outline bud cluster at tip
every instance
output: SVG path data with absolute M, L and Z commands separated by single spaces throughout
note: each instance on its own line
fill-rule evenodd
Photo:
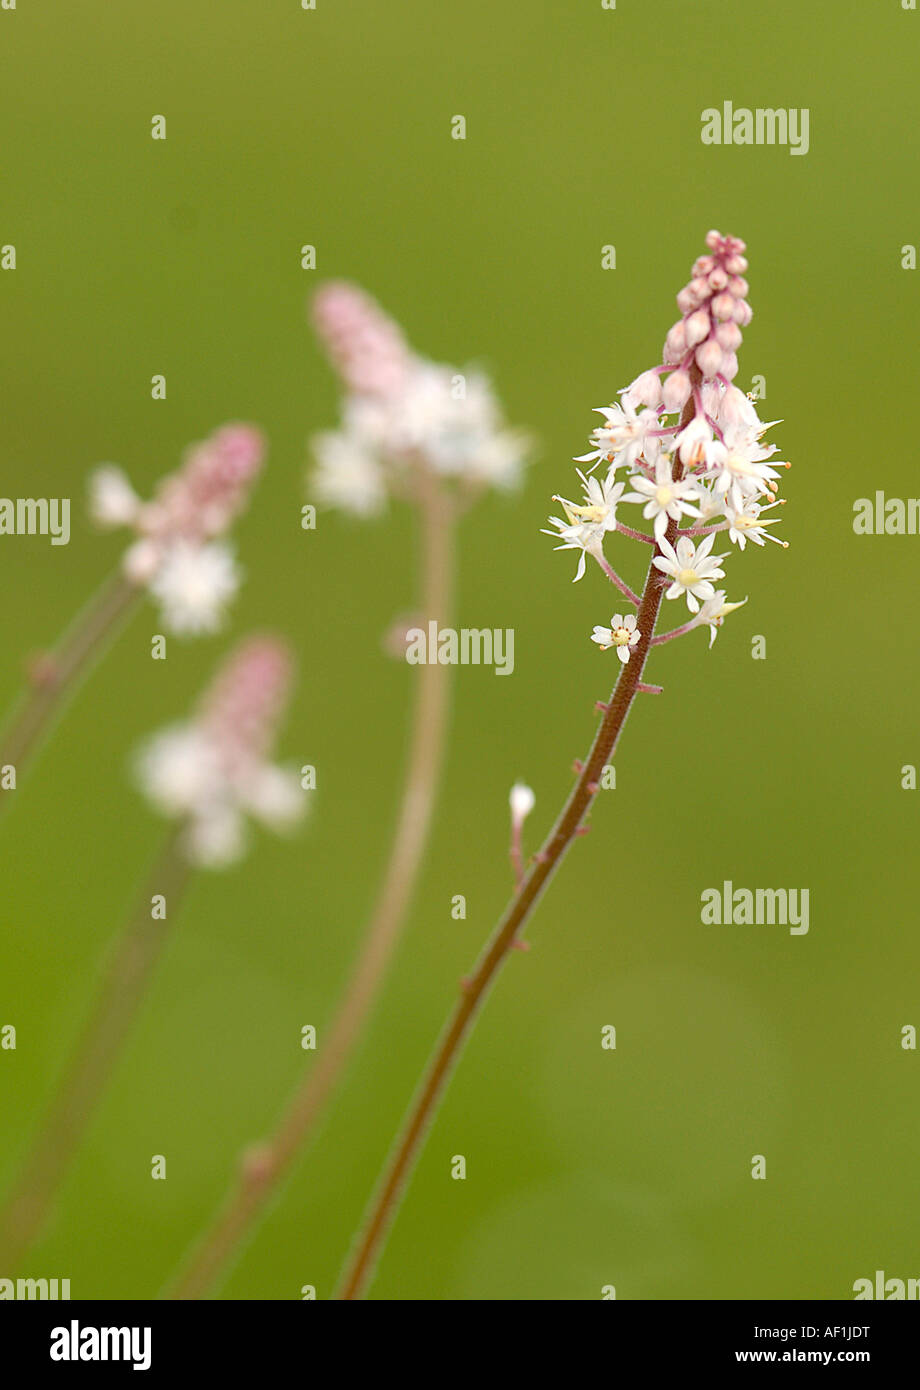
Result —
M 312 318 L 316 332 L 347 389 L 359 395 L 384 396 L 401 388 L 410 370 L 412 355 L 402 331 L 363 290 L 346 282 L 334 281 L 322 286 L 312 300 Z

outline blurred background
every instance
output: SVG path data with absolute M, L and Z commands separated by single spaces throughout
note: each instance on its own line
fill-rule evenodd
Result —
M 247 578 L 226 633 L 148 657 L 157 613 L 147 604 L 81 692 L 3 826 L 0 848 L 0 1022 L 17 1025 L 18 1050 L 0 1053 L 0 1184 L 10 1182 L 89 1002 L 103 957 L 165 833 L 130 783 L 130 753 L 147 732 L 184 715 L 231 640 L 257 627 L 286 633 L 299 655 L 299 684 L 281 753 L 319 769 L 311 822 L 293 844 L 262 837 L 239 868 L 196 878 L 135 1031 L 27 1274 L 71 1278 L 74 1298 L 153 1296 L 223 1192 L 235 1154 L 272 1124 L 304 1065 L 301 1026 L 326 1027 L 385 865 L 401 779 L 414 670 L 383 654 L 384 631 L 415 602 L 415 529 L 405 509 L 367 525 L 325 513 L 314 533 L 300 528 L 308 434 L 336 422 L 339 390 L 304 318 L 307 297 L 323 277 L 351 277 L 374 293 L 425 356 L 489 369 L 510 418 L 540 440 L 523 493 L 482 502 L 462 525 L 457 625 L 515 628 L 514 676 L 457 667 L 446 777 L 411 921 L 380 1007 L 320 1136 L 221 1292 L 234 1299 L 327 1297 L 378 1170 L 456 989 L 508 896 L 507 793 L 518 777 L 537 791 L 528 849 L 535 849 L 565 796 L 617 667 L 587 637 L 614 609 L 599 571 L 572 585 L 576 559 L 539 534 L 555 491 L 573 497 L 574 465 L 601 406 L 658 356 L 681 288 L 711 226 L 747 239 L 754 322 L 744 335 L 739 386 L 760 374 L 789 471 L 780 547 L 731 556 L 729 595 L 750 598 L 709 652 L 702 633 L 654 655 L 647 676 L 667 689 L 634 709 L 617 758 L 617 778 L 531 923 L 532 951 L 513 958 L 481 1018 L 432 1132 L 371 1293 L 385 1299 L 596 1299 L 612 1283 L 619 1298 L 848 1298 L 859 1276 L 917 1276 L 917 1054 L 900 1048 L 902 1026 L 920 1023 L 915 792 L 900 789 L 902 765 L 920 762 L 914 610 L 920 538 L 853 535 L 856 497 L 920 495 L 909 427 L 916 401 L 917 273 L 901 269 L 901 246 L 920 241 L 920 189 L 907 175 L 918 129 L 917 14 L 887 3 L 654 4 L 370 3 L 165 0 L 155 6 L 53 3 L 0 13 L 0 244 L 16 244 L 18 268 L 0 274 L 2 495 L 73 497 L 71 545 L 30 537 L 0 539 L 0 709 L 17 697 L 23 657 L 51 642 L 119 560 L 123 537 L 98 537 L 85 519 L 85 477 L 97 461 L 122 463 L 144 495 L 189 444 L 229 418 L 256 421 L 270 435 L 270 463 L 235 538 Z M 737 106 L 810 108 L 811 151 L 701 145 L 700 111 L 727 99 Z M 810 889 L 812 929 L 700 925 L 700 892 L 722 883 Z M 624 540 L 610 550 L 636 584 L 646 556 Z M 167 1181 L 150 1180 L 150 1155 L 167 1156 Z M 468 1180 L 450 1180 L 450 1157 L 467 1156 Z M 166 374 L 167 400 L 150 400 L 153 374 Z M 150 140 L 153 115 L 167 116 L 167 141 Z M 317 271 L 300 268 L 303 244 L 317 246 Z M 752 1155 L 766 1156 L 767 1181 L 751 1181 Z M 466 142 L 449 138 L 454 114 L 467 117 Z M 605 1024 L 617 1026 L 617 1051 L 600 1049 Z M 456 893 L 467 895 L 467 920 L 450 918 Z M 766 637 L 766 660 L 751 660 L 752 636 Z

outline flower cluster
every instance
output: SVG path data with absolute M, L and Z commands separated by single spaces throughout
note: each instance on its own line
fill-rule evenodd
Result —
M 520 481 L 528 441 L 520 432 L 505 428 L 488 379 L 479 371 L 458 372 L 454 368 L 420 359 L 412 352 L 398 326 L 363 291 L 346 283 L 330 283 L 317 293 L 313 306 L 314 325 L 346 389 L 340 429 L 315 435 L 312 444 L 317 465 L 310 484 L 317 501 L 365 517 L 383 511 L 388 495 L 412 496 L 418 468 L 425 468 L 470 494 L 488 486 L 511 489 Z
M 560 548 L 580 551 L 576 580 L 584 575 L 587 556 L 595 558 L 628 596 L 631 592 L 608 566 L 603 549 L 606 536 L 614 531 L 655 544 L 654 564 L 667 584 L 665 599 L 685 598 L 692 618 L 680 632 L 708 623 L 713 637 L 726 614 L 741 605 L 729 603 L 714 582 L 725 578 L 721 563 L 728 554 L 711 554 L 716 533 L 727 532 L 729 541 L 743 551 L 748 540 L 759 546 L 775 538 L 768 529 L 780 518 L 766 516 L 777 505 L 778 470 L 790 466 L 775 459 L 776 446 L 762 442 L 765 432 L 779 421 L 761 422 L 752 401 L 734 385 L 743 329 L 751 320 L 743 241 L 711 231 L 705 240 L 709 251 L 695 262 L 690 282 L 676 296 L 682 318 L 668 331 L 661 364 L 645 372 L 620 393 L 620 401 L 599 410 L 604 422 L 593 431 L 590 451 L 576 459 L 592 476 L 579 469 L 583 495 L 581 502 L 556 497 L 566 515 L 549 519 Z M 634 618 L 615 616 L 609 627 L 596 627 L 592 639 L 603 648 L 615 647 L 624 664 L 639 637 Z M 623 504 L 642 507 L 642 517 L 653 525 L 650 536 L 623 522 Z M 603 463 L 604 475 L 593 473 Z
M 96 469 L 90 479 L 90 514 L 102 528 L 129 526 L 137 537 L 123 557 L 123 572 L 132 583 L 145 586 L 161 605 L 165 627 L 180 635 L 215 631 L 220 625 L 225 607 L 237 591 L 240 576 L 230 547 L 220 539 L 246 504 L 254 478 L 262 466 L 265 450 L 262 434 L 250 425 L 232 424 L 218 429 L 210 438 L 189 448 L 180 469 L 162 480 L 150 502 L 143 502 L 122 470 L 111 464 Z
M 191 721 L 161 731 L 143 749 L 137 765 L 141 787 L 158 811 L 186 822 L 183 844 L 188 859 L 202 867 L 221 867 L 239 858 L 245 850 L 245 812 L 278 832 L 293 826 L 306 805 L 296 774 L 267 761 L 277 724 L 288 698 L 292 664 L 285 644 L 272 637 L 249 638 L 229 658 L 202 700 L 199 711 Z

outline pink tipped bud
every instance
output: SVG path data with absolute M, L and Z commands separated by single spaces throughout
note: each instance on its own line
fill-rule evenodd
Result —
M 693 347 L 709 336 L 711 325 L 709 314 L 706 309 L 699 309 L 690 316 L 684 325 L 687 347 Z
M 663 388 L 663 402 L 667 412 L 673 412 L 681 409 L 689 398 L 692 387 L 691 379 L 688 373 L 681 369 L 670 374 Z
M 706 277 L 715 267 L 716 262 L 712 256 L 700 256 L 694 264 L 692 273 L 696 277 Z
M 737 276 L 733 276 L 728 284 L 728 290 L 731 295 L 738 299 L 745 299 L 749 292 L 749 286 L 747 281 L 743 277 Z
M 716 230 L 713 229 L 708 232 L 705 239 L 705 243 L 711 250 L 716 251 L 719 247 L 722 240 L 721 234 Z
M 669 363 L 679 363 L 687 351 L 686 335 L 683 323 L 677 323 L 670 330 L 665 341 L 664 350 L 664 362 Z
M 243 765 L 264 758 L 271 749 L 278 723 L 288 699 L 292 676 L 292 661 L 288 647 L 282 640 L 269 636 L 257 636 L 244 641 L 223 664 L 202 700 L 201 719 L 228 763 Z
M 699 299 L 688 286 L 681 290 L 676 297 L 677 304 L 682 314 L 686 314 L 698 307 Z
M 723 353 L 719 345 L 714 339 L 709 339 L 696 349 L 696 362 L 704 378 L 714 377 L 721 369 Z
M 729 277 L 721 267 L 717 267 L 708 277 L 708 287 L 713 293 L 717 293 L 726 289 L 729 281 Z
M 713 299 L 711 309 L 714 318 L 718 321 L 726 321 L 732 319 L 736 313 L 738 301 L 726 292 L 718 295 Z
M 627 390 L 626 395 L 634 405 L 645 405 L 655 409 L 662 401 L 662 392 L 659 374 L 654 371 L 647 371 L 634 380 Z
M 181 469 L 162 481 L 151 504 L 141 510 L 138 528 L 147 535 L 167 539 L 181 538 L 196 543 L 223 533 L 247 503 L 251 485 L 264 460 L 265 442 L 261 432 L 249 425 L 233 424 L 220 428 L 208 439 L 187 449 Z
M 738 326 L 733 322 L 727 322 L 718 324 L 714 336 L 725 352 L 735 352 L 742 343 L 742 334 Z
M 751 307 L 745 299 L 735 300 L 735 309 L 733 315 L 734 321 L 742 328 L 749 324 L 753 316 Z
M 688 287 L 696 297 L 697 305 L 702 304 L 710 295 L 708 280 L 703 277 L 695 277 L 690 283 Z
M 732 381 L 737 374 L 739 367 L 737 356 L 733 351 L 723 353 L 722 360 L 721 373 L 728 381 Z
M 384 396 L 399 388 L 405 379 L 411 360 L 411 352 L 399 326 L 383 312 L 372 298 L 356 287 L 344 282 L 331 282 L 320 289 L 314 297 L 312 309 L 315 328 L 346 387 L 357 394 Z
M 744 275 L 748 268 L 748 263 L 747 259 L 740 255 L 733 255 L 726 260 L 724 268 L 729 275 Z

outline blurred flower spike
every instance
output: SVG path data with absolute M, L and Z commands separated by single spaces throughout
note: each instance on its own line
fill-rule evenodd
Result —
M 249 638 L 230 655 L 203 696 L 197 713 L 189 722 L 163 730 L 143 748 L 137 764 L 140 785 L 151 803 L 165 815 L 184 821 L 183 847 L 189 860 L 200 867 L 220 868 L 238 860 L 246 850 L 246 815 L 281 833 L 293 827 L 305 811 L 305 796 L 296 773 L 269 762 L 278 724 L 287 704 L 293 667 L 286 644 L 271 636 Z
M 101 465 L 90 478 L 90 515 L 103 528 L 128 526 L 137 537 L 123 557 L 123 572 L 132 583 L 145 587 L 160 604 L 165 629 L 179 636 L 215 632 L 221 625 L 226 607 L 238 591 L 240 576 L 231 548 L 221 539 L 247 504 L 251 486 L 264 461 L 265 445 L 261 432 L 247 424 L 227 424 L 204 441 L 190 447 L 179 470 L 163 479 L 150 502 L 141 501 L 124 472 L 114 465 Z
M 507 491 L 519 486 L 530 441 L 523 433 L 506 427 L 488 379 L 480 370 L 460 370 L 415 356 L 399 327 L 362 290 L 345 282 L 329 282 L 313 300 L 313 321 L 319 337 L 340 377 L 345 391 L 341 428 L 315 436 L 311 442 L 317 465 L 311 479 L 312 492 L 320 503 L 365 517 L 381 513 L 390 495 L 412 499 L 416 492 L 419 468 L 452 483 L 462 496 L 471 497 L 490 486 Z

